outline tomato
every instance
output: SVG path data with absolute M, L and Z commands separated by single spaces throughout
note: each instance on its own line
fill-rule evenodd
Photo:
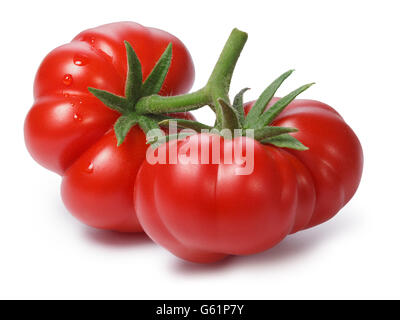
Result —
M 69 168 L 64 174 L 61 189 L 61 193 L 63 201 L 68 210 L 77 218 L 86 224 L 96 228 L 112 230 L 123 232 L 134 232 L 143 231 L 136 217 L 132 195 L 134 191 L 134 183 L 136 175 L 145 158 L 147 146 L 145 134 L 137 125 L 131 129 L 122 145 L 118 146 L 114 131 L 110 130 L 82 154 Z M 188 113 L 184 118 L 195 119 Z M 183 117 L 182 113 L 176 116 Z
M 363 154 L 360 142 L 354 132 L 346 123 L 337 111 L 325 104 L 315 100 L 295 99 L 272 124 L 276 126 L 295 127 L 299 131 L 291 134 L 308 147 L 308 151 L 287 150 L 305 165 L 311 174 L 314 182 L 317 197 L 311 220 L 306 227 L 311 227 L 324 222 L 333 217 L 352 197 L 356 191 L 360 182 L 363 168 Z M 253 103 L 248 103 L 245 107 L 245 114 L 249 111 Z M 280 99 L 273 98 L 269 106 Z
M 272 126 L 296 127 L 299 131 L 291 134 L 310 149 L 303 152 L 264 144 L 244 136 L 225 140 L 221 135 L 200 133 L 188 137 L 181 141 L 171 141 L 158 147 L 157 155 L 169 155 L 169 148 L 176 149 L 178 154 L 192 157 L 190 161 L 178 157 L 176 164 L 151 163 L 144 161 L 137 175 L 134 197 L 139 220 L 146 233 L 156 242 L 165 247 L 178 257 L 195 262 L 210 262 L 219 260 L 228 255 L 248 255 L 266 250 L 277 244 L 289 234 L 321 223 L 331 218 L 348 202 L 355 192 L 360 181 L 363 163 L 362 149 L 356 135 L 336 111 L 325 104 L 310 100 L 295 100 L 273 121 Z M 234 170 L 240 168 L 245 164 L 224 162 L 225 149 L 232 152 L 238 145 L 242 154 L 247 152 L 246 145 L 254 144 L 254 169 L 250 175 L 237 175 Z M 212 163 L 212 151 L 219 142 L 220 162 Z M 205 150 L 209 157 L 201 158 L 201 151 Z M 252 103 L 246 105 L 247 112 Z M 277 101 L 276 97 L 270 104 Z
M 144 134 L 138 127 L 134 127 L 122 145 L 117 147 L 113 126 L 120 114 L 108 108 L 88 91 L 89 86 L 123 96 L 127 70 L 127 62 L 124 41 L 128 41 L 133 47 L 141 63 L 143 79 L 147 77 L 169 43 L 172 43 L 172 51 L 173 57 L 170 68 L 159 94 L 164 95 L 174 95 L 184 93 L 190 89 L 194 80 L 194 68 L 190 54 L 181 41 L 169 33 L 153 28 L 148 28 L 132 22 L 120 22 L 101 26 L 81 32 L 69 43 L 55 49 L 47 55 L 41 64 L 35 78 L 34 91 L 35 102 L 27 116 L 24 129 L 26 145 L 33 158 L 43 166 L 63 176 L 62 195 L 66 207 L 80 220 L 91 226 L 120 231 L 140 231 L 132 202 L 133 182 L 140 163 L 144 158 L 146 147 Z M 179 116 L 191 118 L 190 114 Z
M 130 42 L 134 48 L 142 64 L 143 78 L 145 79 L 169 42 L 173 43 L 173 53 L 174 57 L 166 79 L 160 93 L 166 95 L 173 95 L 183 93 L 190 89 L 194 80 L 194 67 L 189 53 L 180 40 L 166 32 L 157 29 L 144 27 L 132 22 L 119 22 L 105 25 L 84 31 L 78 35 L 69 43 L 54 49 L 42 62 L 35 78 L 34 89 L 35 102 L 27 117 L 25 124 L 25 138 L 27 147 L 34 159 L 47 168 L 62 175 L 73 161 L 104 134 L 114 123 L 120 114 L 106 107 L 88 92 L 88 87 L 93 87 L 105 90 L 120 95 L 124 95 L 124 90 L 127 68 L 124 40 Z

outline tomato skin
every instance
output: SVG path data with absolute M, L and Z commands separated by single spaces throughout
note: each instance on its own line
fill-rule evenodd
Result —
M 165 31 L 156 28 L 146 27 L 134 22 L 118 22 L 104 25 L 91 29 L 82 32 L 75 37 L 73 41 L 82 41 L 86 43 L 97 52 L 98 52 L 111 62 L 117 72 L 124 81 L 127 73 L 126 52 L 123 42 L 127 41 L 131 43 L 142 65 L 143 79 L 147 77 L 157 61 L 160 57 L 169 43 L 173 44 L 173 57 L 171 65 L 160 93 L 162 95 L 175 95 L 188 92 L 192 87 L 194 80 L 194 66 L 190 55 L 184 45 L 179 39 Z
M 69 43 L 56 48 L 47 55 L 41 64 L 35 77 L 34 88 L 35 101 L 25 120 L 24 131 L 26 145 L 33 158 L 41 165 L 63 176 L 62 195 L 67 208 L 79 219 L 89 225 L 100 228 L 121 231 L 140 231 L 132 202 L 133 182 L 140 163 L 144 158 L 147 147 L 144 136 L 136 126 L 128 135 L 127 140 L 119 149 L 112 128 L 120 114 L 108 108 L 88 91 L 89 86 L 123 96 L 127 69 L 126 58 L 125 39 L 132 45 L 142 64 L 143 79 L 146 78 L 169 43 L 172 43 L 172 62 L 160 94 L 165 95 L 172 95 L 184 93 L 190 89 L 194 80 L 194 69 L 191 56 L 181 41 L 167 32 L 152 28 L 148 28 L 132 22 L 120 22 L 101 26 L 81 32 Z M 94 170 L 90 175 L 86 171 L 89 159 L 94 162 Z M 191 113 L 175 115 L 193 120 Z
M 147 148 L 145 135 L 140 128 L 136 126 L 130 131 L 122 145 L 118 147 L 116 137 L 112 129 L 81 155 L 69 168 L 63 176 L 61 191 L 63 201 L 68 210 L 78 219 L 91 226 L 102 229 L 110 229 L 123 232 L 142 231 L 136 217 L 132 197 L 135 178 L 141 164 L 145 157 L 145 153 Z
M 158 153 L 168 154 L 168 147 L 176 145 L 178 154 L 183 153 L 188 145 L 200 146 L 209 150 L 209 164 L 195 164 L 179 162 L 175 165 L 163 164 L 152 165 L 144 161 L 136 179 L 135 202 L 139 220 L 146 233 L 156 242 L 166 247 L 177 256 L 195 262 L 210 262 L 218 260 L 228 255 L 246 255 L 263 251 L 275 245 L 302 222 L 296 218 L 300 196 L 305 198 L 299 209 L 309 211 L 314 204 L 314 193 L 309 174 L 298 160 L 288 152 L 271 146 L 265 146 L 248 138 L 240 137 L 233 140 L 226 140 L 216 135 L 199 134 L 178 142 L 174 141 L 159 147 Z M 235 150 L 233 146 L 240 141 L 244 145 L 254 142 L 254 172 L 249 175 L 236 175 L 232 172 L 241 165 L 228 163 L 212 164 L 212 147 L 215 140 L 219 140 L 221 160 L 225 149 Z M 306 183 L 300 184 L 303 179 Z
M 249 175 L 235 175 L 234 170 L 240 165 L 226 163 L 212 164 L 211 157 L 208 164 L 186 163 L 180 160 L 175 164 L 151 164 L 144 161 L 137 175 L 134 194 L 135 204 L 139 220 L 146 233 L 156 242 L 165 247 L 178 257 L 195 262 L 206 263 L 219 260 L 228 255 L 246 255 L 266 250 L 277 244 L 287 235 L 323 222 L 332 217 L 353 195 L 360 180 L 362 168 L 362 150 L 357 138 L 336 111 L 318 101 L 300 100 L 292 103 L 275 121 L 274 125 L 298 127 L 299 131 L 295 136 L 311 149 L 304 151 L 295 151 L 262 144 L 254 140 L 254 171 Z M 226 147 L 231 150 L 240 139 L 243 146 L 252 141 L 244 137 L 227 140 L 215 135 L 198 134 L 181 141 L 172 141 L 159 147 L 158 154 L 168 154 L 168 148 L 176 146 L 178 154 L 187 154 L 188 150 L 199 150 L 208 149 L 211 155 L 212 140 L 219 140 L 221 147 L 220 153 Z M 334 174 L 328 171 L 325 165 L 334 170 Z M 251 108 L 252 103 L 247 105 L 247 111 Z
M 350 200 L 356 191 L 360 182 L 363 168 L 363 154 L 361 144 L 353 131 L 345 122 L 338 112 L 329 106 L 318 101 L 299 99 L 293 101 L 278 117 L 272 125 L 294 127 L 300 130 L 292 135 L 298 139 L 310 149 L 306 151 L 287 150 L 304 164 L 312 175 L 317 195 L 315 207 L 312 217 L 307 227 L 315 226 L 330 219 Z M 254 102 L 245 105 L 245 113 L 249 110 Z M 267 108 L 279 99 L 274 98 Z
M 41 64 L 35 78 L 34 87 L 35 102 L 25 121 L 25 139 L 28 150 L 36 161 L 45 167 L 62 175 L 68 167 L 79 155 L 96 141 L 114 124 L 118 114 L 105 106 L 91 95 L 87 88 L 92 87 L 108 91 L 120 95 L 124 95 L 124 87 L 126 75 L 126 51 L 123 41 L 127 40 L 132 44 L 142 64 L 143 77 L 147 76 L 170 41 L 173 46 L 173 60 L 160 94 L 169 95 L 181 94 L 190 89 L 194 80 L 194 69 L 191 56 L 181 41 L 167 32 L 152 28 L 147 28 L 132 22 L 120 22 L 105 25 L 84 31 L 74 38 L 72 42 L 61 46 L 55 49 L 47 55 Z M 83 121 L 75 121 L 76 116 Z M 44 99 L 47 107 L 42 106 Z M 64 102 L 64 108 L 59 107 Z
M 43 166 L 61 175 L 63 175 L 69 166 L 91 145 L 103 136 L 105 132 L 109 130 L 118 117 L 118 113 L 104 106 L 99 100 L 94 97 L 88 96 L 69 96 L 65 97 L 55 96 L 46 96 L 48 97 L 39 98 L 29 112 L 26 119 L 24 131 L 26 144 L 33 158 Z

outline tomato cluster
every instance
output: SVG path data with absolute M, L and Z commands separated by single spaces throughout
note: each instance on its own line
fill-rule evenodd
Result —
M 228 91 L 233 69 L 248 35 L 234 29 L 206 87 L 191 94 L 181 95 L 190 89 L 194 80 L 194 67 L 189 53 L 181 41 L 167 32 L 130 22 L 110 24 L 83 31 L 69 43 L 55 49 L 43 61 L 37 73 L 34 86 L 35 102 L 25 120 L 25 139 L 28 150 L 37 162 L 62 176 L 62 198 L 69 211 L 84 223 L 97 228 L 126 232 L 144 231 L 155 241 L 183 259 L 198 262 L 212 262 L 230 255 L 246 255 L 269 249 L 289 234 L 317 225 L 333 217 L 354 195 L 361 179 L 363 160 L 361 145 L 353 131 L 334 109 L 323 103 L 311 100 L 295 100 L 296 96 L 311 85 L 304 86 L 281 99 L 273 97 L 278 88 L 291 72 L 286 73 L 269 86 L 256 102 L 243 103 L 243 91 L 237 95 L 232 105 L 229 101 Z M 145 159 L 149 149 L 149 133 L 175 118 L 179 119 L 178 126 L 196 130 L 180 139 L 163 128 L 165 139 L 153 144 L 158 154 L 168 155 L 172 146 L 180 155 L 194 149 L 208 150 L 206 164 L 200 153 L 193 154 L 195 162 L 151 163 Z M 252 138 L 244 135 L 230 139 L 218 133 L 202 133 L 200 129 L 209 127 L 198 123 L 188 111 L 209 104 L 216 113 L 216 129 L 252 129 L 256 135 Z M 225 152 L 239 145 L 243 154 L 251 142 L 254 151 L 253 168 L 250 174 L 238 175 L 234 171 L 244 164 L 223 162 Z M 220 145 L 220 163 L 212 162 L 213 143 Z M 130 98 L 130 90 L 138 90 L 143 94 Z

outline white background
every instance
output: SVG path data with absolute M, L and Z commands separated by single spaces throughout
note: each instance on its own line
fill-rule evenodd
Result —
M 0 51 L 1 132 L 0 179 L 0 298 L 130 298 L 134 299 L 217 298 L 267 299 L 290 298 L 400 298 L 399 288 L 400 282 L 399 134 L 400 10 L 398 1 L 204 1 L 70 1 L 3 1 L 0 5 L 1 46 Z M 231 29 L 237 27 L 249 33 L 249 39 L 234 75 L 231 93 L 247 86 L 253 88 L 246 97 L 253 100 L 268 83 L 281 73 L 293 67 L 297 70 L 278 93 L 282 95 L 302 84 L 313 81 L 318 83 L 301 96 L 327 102 L 340 112 L 358 135 L 364 148 L 365 164 L 361 186 L 352 201 L 332 220 L 320 226 L 289 237 L 271 251 L 248 257 L 235 257 L 213 265 L 196 265 L 179 260 L 141 234 L 125 235 L 91 229 L 76 221 L 64 208 L 59 195 L 60 177 L 42 168 L 31 159 L 25 148 L 23 138 L 23 120 L 32 103 L 32 85 L 36 70 L 43 57 L 53 48 L 66 42 L 82 30 L 102 24 L 122 20 L 130 20 L 169 31 L 179 37 L 191 51 L 196 67 L 195 90 L 204 84 Z M 211 113 L 205 110 L 195 113 L 201 121 L 212 122 Z

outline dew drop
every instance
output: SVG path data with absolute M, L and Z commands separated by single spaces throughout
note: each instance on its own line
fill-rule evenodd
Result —
M 75 119 L 73 120 L 81 121 L 82 119 L 80 115 L 78 114 L 74 114 L 73 118 Z
M 86 57 L 82 55 L 75 55 L 73 59 L 74 64 L 78 66 L 83 66 L 87 64 L 87 57 Z
M 63 83 L 68 86 L 69 85 L 71 85 L 73 80 L 72 77 L 72 75 L 70 74 L 65 74 L 63 78 Z

